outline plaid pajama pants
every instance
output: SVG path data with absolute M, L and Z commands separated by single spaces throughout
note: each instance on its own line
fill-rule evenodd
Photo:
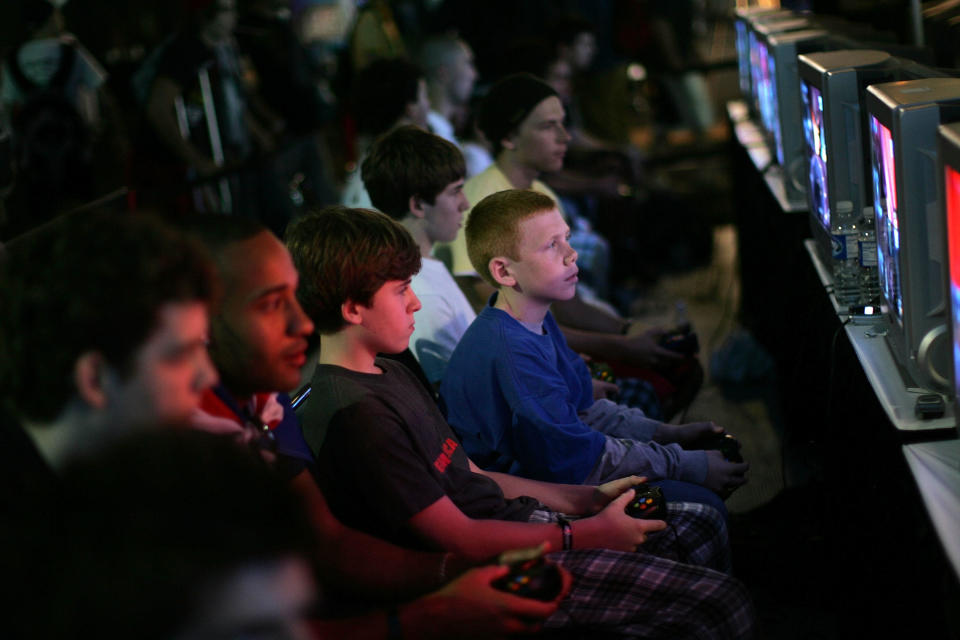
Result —
M 572 590 L 545 624 L 548 629 L 563 630 L 563 637 L 582 637 L 700 639 L 748 638 L 753 636 L 755 616 L 750 598 L 742 583 L 728 575 L 730 559 L 725 526 L 721 516 L 712 508 L 701 504 L 678 503 L 668 505 L 668 529 L 651 535 L 636 554 L 600 549 L 564 551 L 548 554 L 549 558 L 570 571 L 574 579 Z M 539 509 L 531 515 L 531 522 L 555 522 L 557 513 Z

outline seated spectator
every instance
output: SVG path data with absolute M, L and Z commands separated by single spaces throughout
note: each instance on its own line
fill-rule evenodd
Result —
M 40 225 L 59 214 L 79 207 L 120 186 L 126 155 L 125 142 L 120 134 L 119 115 L 106 87 L 107 74 L 98 62 L 67 29 L 60 3 L 43 0 L 17 0 L 26 28 L 26 37 L 15 45 L 4 59 L 0 73 L 0 129 L 11 132 L 15 171 L 12 191 L 5 194 L 6 220 L 0 219 L 0 238 L 10 239 Z
M 460 147 L 455 132 L 466 118 L 477 74 L 473 59 L 473 53 L 468 44 L 454 34 L 430 37 L 422 46 L 419 57 L 419 63 L 426 79 L 431 107 L 427 120 L 431 132 Z
M 716 496 L 725 496 L 744 483 L 748 465 L 726 461 L 719 451 L 686 451 L 680 445 L 695 447 L 702 438 L 724 431 L 712 423 L 672 425 L 648 419 L 640 411 L 603 399 L 594 401 L 590 374 L 583 360 L 568 347 L 549 309 L 552 303 L 573 297 L 577 284 L 577 252 L 569 245 L 570 231 L 551 198 L 530 190 L 506 190 L 487 197 L 475 206 L 466 227 L 467 248 L 475 268 L 496 291 L 454 350 L 440 388 L 450 423 L 461 436 L 467 453 L 484 468 L 548 482 L 600 484 L 628 474 L 644 475 L 653 480 L 679 480 L 664 489 L 668 498 L 703 502 L 723 509 Z
M 364 182 L 375 206 L 403 225 L 418 244 L 422 261 L 421 270 L 412 277 L 411 287 L 424 306 L 417 314 L 415 327 L 410 339 L 411 350 L 423 369 L 430 383 L 438 385 L 453 349 L 476 315 L 444 264 L 431 255 L 435 243 L 453 241 L 461 224 L 462 214 L 469 206 L 463 192 L 465 166 L 462 154 L 452 143 L 415 127 L 408 126 L 393 130 L 375 143 L 363 165 Z
M 466 181 L 464 190 L 469 202 L 476 203 L 488 195 L 507 189 L 533 189 L 559 202 L 557 195 L 538 178 L 542 173 L 560 170 L 570 138 L 563 124 L 565 111 L 554 89 L 530 74 L 516 74 L 502 79 L 491 88 L 480 107 L 479 124 L 485 135 L 494 144 L 496 160 L 488 169 Z M 658 340 L 667 330 L 659 327 L 646 329 L 638 328 L 588 292 L 581 282 L 576 295 L 555 305 L 554 312 L 567 340 L 573 349 L 601 362 L 622 363 L 631 367 L 667 371 L 690 360 L 659 345 Z M 479 276 L 470 262 L 462 228 L 453 243 L 436 246 L 435 254 L 444 257 L 461 288 L 476 310 L 482 309 L 494 289 Z M 572 231 L 571 242 L 589 271 L 605 261 L 602 257 L 608 248 L 606 240 L 574 220 L 569 220 Z M 631 403 L 654 415 L 661 411 L 661 403 L 648 384 L 640 384 Z M 671 403 L 672 412 L 682 407 L 679 403 Z M 692 391 L 685 400 L 692 399 Z
M 133 80 L 144 101 L 145 119 L 150 126 L 144 139 L 137 183 L 145 197 L 176 205 L 180 212 L 205 211 L 241 214 L 261 220 L 280 233 L 292 213 L 285 183 L 279 182 L 270 165 L 258 166 L 263 153 L 275 150 L 277 134 L 284 126 L 281 120 L 266 107 L 246 80 L 241 59 L 233 34 L 237 19 L 236 0 L 187 0 L 188 23 L 165 41 L 146 59 Z M 187 182 L 197 190 L 184 193 Z
M 430 109 L 426 83 L 421 70 L 414 64 L 402 58 L 376 60 L 360 72 L 354 86 L 353 107 L 358 132 L 357 151 L 360 161 L 357 168 L 348 175 L 340 203 L 350 207 L 368 208 L 372 206 L 362 181 L 360 166 L 368 148 L 375 138 L 398 126 L 410 124 L 427 130 L 427 115 Z
M 206 352 L 207 308 L 215 284 L 208 260 L 195 246 L 147 216 L 124 217 L 95 213 L 67 216 L 10 244 L 0 269 L 0 384 L 9 413 L 0 427 L 0 510 L 7 515 L 0 524 L 0 535 L 16 523 L 15 544 L 3 545 L 31 559 L 42 555 L 33 534 L 51 529 L 58 496 L 64 487 L 59 475 L 70 461 L 94 453 L 124 434 L 157 426 L 186 424 L 205 390 L 217 377 Z M 19 586 L 8 605 L 17 611 L 20 596 L 32 598 L 45 587 L 31 588 L 32 573 L 23 580 L 10 580 Z
M 139 428 L 161 424 L 186 424 L 202 393 L 217 377 L 206 351 L 207 309 L 215 285 L 208 260 L 193 244 L 149 217 L 87 213 L 63 218 L 9 245 L 4 263 L 2 329 L 6 346 L 4 383 L 21 428 L 7 435 L 21 442 L 21 451 L 36 454 L 19 456 L 11 447 L 3 447 L 11 462 L 3 465 L 5 472 L 56 470 L 74 456 L 97 449 L 116 435 Z M 38 463 L 32 470 L 25 467 L 27 459 Z
M 305 207 L 320 203 L 334 202 L 338 195 L 331 180 L 330 155 L 324 139 L 318 133 L 321 127 L 333 120 L 338 105 L 328 88 L 323 88 L 315 75 L 310 53 L 302 43 L 290 18 L 278 0 L 241 0 L 236 35 L 239 50 L 248 58 L 257 81 L 257 94 L 265 105 L 283 121 L 284 129 L 277 137 L 278 155 L 272 160 L 279 179 L 289 181 L 296 176 L 297 205 Z
M 220 216 L 197 216 L 190 221 L 190 229 L 213 253 L 224 287 L 224 295 L 211 323 L 211 355 L 221 375 L 221 382 L 205 392 L 195 422 L 197 428 L 228 434 L 254 444 L 263 443 L 278 473 L 300 494 L 308 508 L 318 539 L 317 561 L 323 585 L 331 599 L 351 599 L 353 606 L 370 607 L 371 602 L 405 602 L 394 611 L 375 611 L 342 619 L 314 620 L 314 627 L 324 637 L 388 637 L 391 626 L 398 625 L 408 637 L 448 637 L 452 634 L 486 637 L 529 626 L 556 610 L 556 603 L 520 598 L 491 588 L 490 582 L 504 574 L 505 567 L 492 564 L 467 571 L 475 563 L 449 553 L 425 552 L 401 548 L 341 524 L 332 514 L 314 478 L 315 466 L 286 393 L 297 384 L 307 341 L 314 328 L 295 298 L 299 278 L 285 247 L 269 231 L 251 221 Z M 262 438 L 265 424 L 270 428 L 270 438 Z
M 9 126 L 11 117 L 15 117 L 33 91 L 46 88 L 62 91 L 68 102 L 73 105 L 82 120 L 91 131 L 98 131 L 103 125 L 101 95 L 107 76 L 106 72 L 93 56 L 67 31 L 61 5 L 66 3 L 46 0 L 19 0 L 24 21 L 29 37 L 18 45 L 11 55 L 7 56 L 2 66 L 2 81 L 0 85 L 0 116 L 4 116 L 4 125 Z
M 573 588 L 544 626 L 578 632 L 653 637 L 745 637 L 751 635 L 752 609 L 741 585 L 720 571 L 729 568 L 724 525 L 717 511 L 703 505 L 673 504 L 667 508 L 671 532 L 656 534 L 667 526 L 663 521 L 634 519 L 623 512 L 638 477 L 631 476 L 597 487 L 548 484 L 481 470 L 470 461 L 429 394 L 403 365 L 376 355 L 382 352 L 399 352 L 406 348 L 419 304 L 409 285 L 420 264 L 420 250 L 407 232 L 389 217 L 373 211 L 333 208 L 299 218 L 288 231 L 288 245 L 303 278 L 298 297 L 322 334 L 322 350 L 312 382 L 314 396 L 301 414 L 304 436 L 317 458 L 323 490 L 333 510 L 345 523 L 410 546 L 445 549 L 480 558 L 514 547 L 525 547 L 546 542 L 559 551 L 548 556 L 573 574 Z M 571 524 L 561 512 L 583 516 Z M 646 553 L 633 553 L 639 544 Z

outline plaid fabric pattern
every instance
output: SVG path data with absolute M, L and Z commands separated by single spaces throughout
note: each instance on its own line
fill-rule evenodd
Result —
M 725 526 L 721 516 L 713 508 L 700 504 L 668 504 L 668 529 L 650 536 L 637 554 L 600 549 L 553 552 L 547 556 L 570 571 L 574 579 L 572 590 L 559 609 L 545 624 L 547 628 L 564 630 L 563 637 L 672 638 L 722 639 L 754 637 L 755 612 L 746 588 L 728 574 L 730 559 Z M 531 522 L 555 522 L 557 514 L 548 510 L 537 510 L 530 517 Z
M 663 420 L 663 416 L 659 398 L 653 384 L 646 380 L 631 377 L 615 378 L 615 381 L 619 388 L 619 392 L 615 401 L 619 403 L 642 410 L 647 417 L 656 420 Z

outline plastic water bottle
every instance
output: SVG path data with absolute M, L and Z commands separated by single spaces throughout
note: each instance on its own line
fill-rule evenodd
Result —
M 833 255 L 834 291 L 837 298 L 842 304 L 851 304 L 857 300 L 860 286 L 859 277 L 860 268 L 859 261 L 860 220 L 852 219 L 853 204 L 849 201 L 841 201 L 837 203 L 835 219 L 838 223 L 832 236 L 833 244 Z
M 866 211 L 865 219 L 860 232 L 858 258 L 860 269 L 860 275 L 862 299 L 862 304 L 868 304 L 880 295 L 880 285 L 879 280 L 877 246 L 875 230 L 875 224 L 873 208 L 869 207 Z

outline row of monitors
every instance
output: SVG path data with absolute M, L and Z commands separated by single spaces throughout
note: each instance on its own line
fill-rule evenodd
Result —
M 774 148 L 788 192 L 807 199 L 815 235 L 828 256 L 835 240 L 857 222 L 872 221 L 876 239 L 876 268 L 890 349 L 909 385 L 935 389 L 954 396 L 960 410 L 960 79 L 878 50 L 850 48 L 850 42 L 811 27 L 810 20 L 786 12 L 740 10 L 736 22 L 741 88 Z

